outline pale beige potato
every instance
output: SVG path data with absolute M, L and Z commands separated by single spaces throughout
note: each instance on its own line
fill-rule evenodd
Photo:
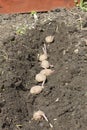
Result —
M 47 59 L 47 55 L 45 54 L 43 54 L 39 56 L 39 61 L 42 61 Z
M 46 80 L 46 75 L 40 73 L 38 74 L 37 74 L 35 78 L 37 82 L 42 82 Z
M 33 118 L 35 120 L 40 120 L 43 116 L 44 115 L 45 115 L 43 111 L 39 110 L 35 112 L 34 111 Z
M 41 63 L 41 67 L 45 69 L 46 69 L 50 67 L 50 63 L 46 60 L 43 60 Z
M 44 69 L 40 71 L 40 73 L 46 75 L 46 76 L 50 76 L 54 71 L 55 70 L 48 69 Z
M 52 43 L 54 40 L 54 36 L 50 36 L 52 35 L 48 36 L 45 38 L 46 43 Z
M 42 91 L 44 87 L 40 86 L 36 86 L 38 85 L 34 86 L 30 89 L 30 93 L 33 94 L 38 94 L 42 92 L 40 91 Z

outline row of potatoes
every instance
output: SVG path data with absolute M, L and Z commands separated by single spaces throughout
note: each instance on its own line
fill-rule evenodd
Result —
M 43 53 L 38 55 L 38 59 L 40 62 L 40 66 L 41 64 L 42 69 L 37 75 L 36 73 L 35 80 L 39 83 L 43 83 L 40 85 L 36 85 L 32 87 L 31 86 L 30 93 L 30 94 L 34 94 L 33 95 L 41 93 L 42 91 L 45 87 L 44 85 L 46 81 L 48 75 L 49 76 L 50 75 L 55 71 L 51 69 L 53 66 L 54 65 L 51 65 L 47 59 L 48 59 L 47 48 L 46 49 L 46 45 L 45 43 L 43 49 L 42 47 Z M 31 119 L 37 120 L 41 120 L 39 119 L 44 118 L 49 124 L 52 129 L 53 127 L 53 126 L 49 121 L 46 116 L 44 112 L 40 110 L 39 110 L 35 112 L 34 111 L 33 118 Z M 54 40 L 54 36 L 47 36 L 45 39 L 46 43 L 52 43 Z
M 51 74 L 55 71 L 49 68 L 54 66 L 52 65 L 51 65 L 47 59 L 48 59 L 47 49 L 46 48 L 46 44 L 43 45 L 45 46 L 41 49 L 43 50 L 43 54 L 39 54 L 38 57 L 38 58 L 40 62 L 41 67 L 44 68 L 39 72 L 41 73 L 36 74 L 35 79 L 38 83 L 42 83 L 41 87 L 40 85 L 36 85 L 31 88 L 30 91 L 31 94 L 39 94 L 44 88 L 44 84 L 47 78 L 47 76 L 51 75 Z M 47 36 L 45 39 L 46 43 L 50 43 L 53 42 L 54 38 L 54 36 Z

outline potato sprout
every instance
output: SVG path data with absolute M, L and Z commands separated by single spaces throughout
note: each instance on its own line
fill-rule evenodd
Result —
M 47 55 L 47 51 L 45 43 L 43 49 L 42 47 L 43 51 L 44 54 L 40 55 L 39 57 L 39 61 L 41 61 L 46 60 L 48 56 Z
M 40 110 L 39 110 L 35 112 L 34 111 L 33 118 L 35 120 L 41 120 L 39 119 L 43 118 L 48 122 L 49 122 L 50 127 L 53 128 L 53 126 L 49 121 L 44 112 Z
M 48 36 L 45 38 L 46 43 L 52 43 L 54 40 L 54 36 L 50 36 L 52 35 Z
M 48 69 L 44 69 L 40 71 L 40 73 L 46 75 L 47 76 L 51 75 L 54 71 L 55 70 Z
M 33 94 L 38 94 L 42 91 L 44 87 L 42 86 L 40 86 L 36 85 L 38 86 L 34 86 L 30 89 L 30 93 Z
M 46 60 L 45 60 L 41 62 L 41 67 L 45 69 L 49 68 L 50 67 L 50 63 Z

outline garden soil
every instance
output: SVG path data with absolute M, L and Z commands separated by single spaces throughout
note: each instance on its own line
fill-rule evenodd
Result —
M 0 130 L 87 130 L 87 13 L 75 8 L 71 10 L 61 9 L 57 9 L 49 12 L 41 13 L 37 14 L 39 20 L 35 20 L 29 13 L 25 14 L 4 15 L 0 15 Z M 36 82 L 35 75 L 39 73 L 42 69 L 38 60 L 38 54 L 43 53 L 42 48 L 46 44 L 48 56 L 48 60 L 54 67 L 51 69 L 55 70 L 53 74 L 47 77 L 47 81 L 44 85 L 45 87 L 41 93 L 37 95 L 30 94 L 30 88 L 35 85 L 42 85 Z M 47 122 L 43 117 L 39 120 L 35 121 L 32 117 L 34 112 L 39 110 L 42 110 L 45 114 L 49 121 Z M 49 44 L 45 43 L 45 37 L 50 35 L 54 35 L 54 39 L 53 43 Z M 23 34 L 20 34 L 20 29 L 24 26 L 28 27 L 23 32 Z M 53 127 L 51 127 L 49 123 L 51 123 Z

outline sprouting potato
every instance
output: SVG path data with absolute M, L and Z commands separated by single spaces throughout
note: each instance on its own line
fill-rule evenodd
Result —
M 37 121 L 38 120 L 42 119 L 43 118 L 48 122 L 51 128 L 53 128 L 53 126 L 49 121 L 44 112 L 40 110 L 39 110 L 35 112 L 34 111 L 33 118 L 32 119 Z
M 54 36 L 50 36 L 52 35 L 48 36 L 45 38 L 46 43 L 52 43 L 54 40 Z
M 44 47 L 42 48 L 43 50 L 43 55 L 42 53 L 39 57 L 39 61 L 42 61 L 47 59 L 48 58 L 47 53 L 46 45 L 44 43 Z
M 50 63 L 46 60 L 43 60 L 41 63 L 41 67 L 45 69 L 46 69 L 50 67 Z
M 37 86 L 33 86 L 30 90 L 30 93 L 33 94 L 37 94 L 41 93 L 42 89 L 43 91 L 44 86 L 35 85 Z
M 43 82 L 43 85 L 45 83 L 46 79 L 46 75 L 40 73 L 35 75 L 37 76 L 35 78 L 37 82 Z
M 40 110 L 39 110 L 35 112 L 34 111 L 33 118 L 35 120 L 40 120 L 40 119 L 45 117 L 46 121 L 48 121 L 47 117 L 46 117 L 44 112 Z
M 45 54 L 43 54 L 39 56 L 39 61 L 42 61 L 47 59 L 47 55 Z
M 47 76 L 51 75 L 54 71 L 55 70 L 48 69 L 44 69 L 40 71 L 40 73 L 46 75 Z

